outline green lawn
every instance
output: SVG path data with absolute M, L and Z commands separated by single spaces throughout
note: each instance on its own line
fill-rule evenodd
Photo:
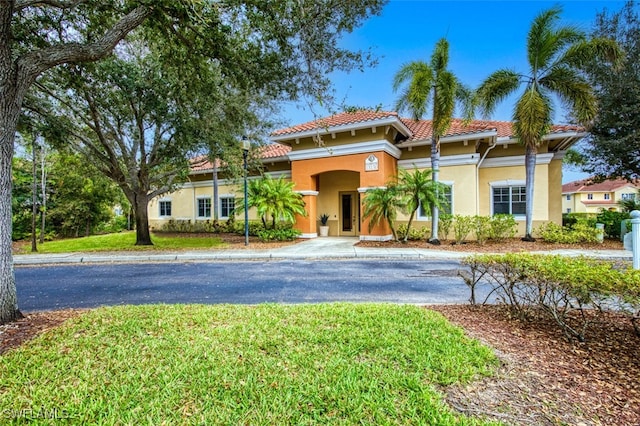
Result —
M 223 425 L 320 424 L 430 424 L 435 425 L 488 424 L 454 414 L 444 404 L 438 386 L 471 381 L 476 377 L 492 374 L 498 362 L 489 349 L 465 337 L 461 330 L 450 325 L 440 314 L 417 307 L 380 304 L 268 305 L 255 306 L 221 305 L 163 305 L 112 307 L 90 311 L 0 357 L 0 413 L 5 419 L 23 413 L 34 417 L 39 413 L 68 416 L 71 424 L 219 424 Z M 40 418 L 35 423 L 57 422 Z
M 38 253 L 45 253 L 89 252 L 110 251 L 160 250 L 181 250 L 188 249 L 221 248 L 227 245 L 220 238 L 212 236 L 211 237 L 193 236 L 187 234 L 178 237 L 159 234 L 152 234 L 153 246 L 135 246 L 136 236 L 134 231 L 102 235 L 98 235 L 80 238 L 66 239 L 50 241 L 38 245 Z

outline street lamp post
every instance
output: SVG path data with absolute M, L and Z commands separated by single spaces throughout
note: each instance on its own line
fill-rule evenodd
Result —
M 248 154 L 250 147 L 250 143 L 245 136 L 242 140 L 243 158 L 244 180 L 244 226 L 245 242 L 245 246 L 248 246 L 249 242 L 249 233 L 248 210 L 248 200 L 247 177 L 247 160 Z

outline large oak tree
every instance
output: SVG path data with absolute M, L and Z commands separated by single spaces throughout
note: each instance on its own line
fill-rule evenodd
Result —
M 19 317 L 11 249 L 11 169 L 16 128 L 26 94 L 42 74 L 60 65 L 97 61 L 109 55 L 117 44 L 133 30 L 143 25 L 142 34 L 153 38 L 162 35 L 163 44 L 156 38 L 158 47 L 165 46 L 165 56 L 173 56 L 171 48 L 179 44 L 189 46 L 188 55 L 206 55 L 214 62 L 223 62 L 228 73 L 237 77 L 232 86 L 250 88 L 256 80 L 266 95 L 294 98 L 305 92 L 321 99 L 329 87 L 328 73 L 336 69 L 349 70 L 364 65 L 364 54 L 341 49 L 337 41 L 341 35 L 350 31 L 369 15 L 380 12 L 384 0 L 364 0 L 349 2 L 338 0 L 302 0 L 294 2 L 267 2 L 260 0 L 213 2 L 202 0 L 138 0 L 2 0 L 0 4 L 0 324 Z

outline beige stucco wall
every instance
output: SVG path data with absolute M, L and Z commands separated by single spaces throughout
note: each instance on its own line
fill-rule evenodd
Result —
M 297 151 L 317 148 L 323 146 L 329 148 L 333 146 L 339 146 L 367 142 L 385 140 L 393 143 L 394 137 L 396 133 L 394 129 L 390 129 L 385 133 L 386 127 L 384 126 L 375 127 L 375 132 L 370 128 L 356 130 L 353 136 L 350 131 L 339 133 L 334 133 L 335 137 L 330 134 L 323 134 L 315 137 L 307 137 L 286 141 L 287 144 L 291 146 L 292 151 Z
M 360 175 L 358 172 L 344 171 L 334 171 L 320 174 L 318 177 L 318 188 L 317 205 L 318 217 L 323 214 L 328 214 L 330 218 L 328 222 L 330 236 L 336 236 L 340 234 L 339 224 L 340 208 L 340 192 L 352 192 L 357 197 L 357 191 L 360 181 Z M 320 226 L 319 220 L 317 226 Z

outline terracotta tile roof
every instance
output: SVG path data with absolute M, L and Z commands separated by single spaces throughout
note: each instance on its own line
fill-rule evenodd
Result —
M 627 186 L 631 186 L 637 189 L 640 188 L 640 185 L 632 183 L 623 179 L 609 180 L 598 183 L 594 183 L 589 177 L 588 179 L 580 180 L 567 183 L 562 186 L 562 193 L 582 193 L 605 192 L 613 192 L 619 189 Z
M 431 120 L 417 120 L 399 117 L 396 112 L 359 110 L 354 112 L 345 112 L 286 128 L 274 131 L 271 136 L 280 136 L 334 127 L 379 120 L 392 117 L 397 118 L 411 131 L 412 135 L 408 140 L 413 141 L 430 139 L 432 133 Z M 446 135 L 452 136 L 479 133 L 490 131 L 496 131 L 498 137 L 513 137 L 512 122 L 485 120 L 473 120 L 465 125 L 462 119 L 454 118 Z M 583 127 L 571 125 L 554 125 L 551 133 L 560 133 L 570 131 L 583 131 Z
M 393 117 L 397 118 L 398 114 L 395 112 L 360 110 L 352 112 L 344 112 L 336 114 L 326 118 L 322 118 L 272 132 L 271 136 L 279 136 L 333 127 L 378 120 Z
M 259 154 L 262 159 L 272 159 L 286 156 L 291 151 L 291 147 L 277 143 L 270 143 L 259 148 Z M 211 171 L 213 168 L 213 164 L 211 163 L 206 155 L 201 155 L 190 160 L 190 168 L 191 172 L 202 172 Z M 221 168 L 222 164 L 221 161 L 217 158 L 217 166 Z

